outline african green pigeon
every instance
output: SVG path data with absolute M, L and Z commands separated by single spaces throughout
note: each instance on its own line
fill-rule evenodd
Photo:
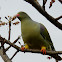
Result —
M 55 49 L 52 42 L 48 32 L 44 25 L 40 23 L 34 21 L 24 12 L 19 12 L 18 14 L 13 17 L 13 21 L 16 17 L 21 21 L 21 27 L 22 37 L 25 44 L 25 48 L 28 49 L 37 49 L 42 51 L 44 51 L 42 52 L 46 54 L 46 50 L 49 51 L 55 51 Z M 50 55 L 53 57 L 57 60 L 61 60 L 61 57 L 56 54 L 57 55 Z

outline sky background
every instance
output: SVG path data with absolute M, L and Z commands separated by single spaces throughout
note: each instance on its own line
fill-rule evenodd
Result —
M 8 22 L 5 18 L 5 16 L 12 16 L 12 17 L 20 11 L 23 11 L 27 13 L 34 21 L 44 24 L 44 25 L 47 29 L 49 33 L 55 48 L 57 51 L 62 51 L 62 31 L 49 22 L 46 18 L 39 13 L 33 6 L 26 2 L 22 0 L 0 0 L 0 17 L 2 17 L 1 21 L 2 20 L 4 22 Z M 15 62 L 21 62 L 19 61 L 24 62 L 54 62 L 56 61 L 52 58 L 51 60 L 47 59 L 48 55 L 46 57 L 46 55 L 31 53 L 27 53 L 19 52 L 13 59 L 12 61 Z M 61 14 L 62 16 L 62 7 L 61 3 L 57 0 L 56 1 L 50 9 L 49 10 L 49 6 L 50 0 L 48 0 L 46 4 L 46 10 L 49 14 L 55 18 L 60 16 Z M 13 25 L 12 23 L 11 30 L 11 42 L 12 42 L 16 39 L 17 39 L 18 36 L 21 35 L 21 23 L 17 24 L 19 25 Z M 1 26 L 0 29 L 0 35 L 5 38 L 8 39 L 8 25 L 4 25 L 6 26 Z M 10 59 L 12 56 L 16 51 L 15 49 L 11 47 L 7 52 L 6 52 Z M 20 40 L 19 40 L 23 46 L 23 43 L 22 36 Z M 40 4 L 41 6 L 42 4 L 42 0 L 38 0 Z M 0 61 L 3 62 L 4 62 L 1 57 L 0 56 Z M 60 20 L 57 20 L 61 23 L 62 23 L 61 19 L 62 20 L 61 18 Z M 17 41 L 16 45 L 20 46 Z M 13 22 L 18 21 L 20 20 L 17 19 Z M 5 47 L 8 47 L 8 45 L 5 45 Z M 61 62 L 60 60 L 59 62 Z

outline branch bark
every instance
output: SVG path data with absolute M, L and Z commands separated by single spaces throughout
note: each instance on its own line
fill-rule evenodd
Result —
M 58 22 L 55 18 L 50 15 L 45 11 L 43 9 L 40 4 L 36 3 L 35 0 L 23 0 L 29 3 L 41 13 L 44 17 L 57 27 L 62 30 L 62 24 Z
M 5 62 L 12 62 L 9 58 L 6 53 L 4 55 L 3 48 L 1 46 L 0 51 L 0 55 L 4 61 Z

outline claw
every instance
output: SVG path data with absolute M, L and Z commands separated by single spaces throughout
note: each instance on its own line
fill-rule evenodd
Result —
M 24 51 L 24 49 L 29 49 L 28 43 L 27 45 L 26 43 L 24 47 L 24 45 L 21 46 L 21 50 Z
M 46 54 L 46 47 L 42 46 L 41 51 L 42 53 L 43 51 L 43 55 Z
M 24 51 L 25 47 L 21 47 L 21 50 Z
M 43 55 L 46 54 L 46 50 L 45 49 L 41 49 L 41 52 L 43 52 Z

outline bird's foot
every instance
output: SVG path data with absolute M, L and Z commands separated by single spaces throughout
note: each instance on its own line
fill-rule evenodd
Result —
M 52 59 L 52 57 L 47 57 L 47 59 Z
M 46 47 L 43 46 L 41 49 L 41 52 L 43 52 L 43 55 L 46 54 Z
M 28 44 L 25 44 L 25 49 L 29 49 L 29 48 Z
M 21 46 L 21 50 L 24 51 L 24 49 L 29 49 L 29 48 L 28 44 L 23 45 Z
M 45 49 L 41 49 L 41 52 L 43 52 L 43 55 L 46 54 L 46 50 Z
M 21 50 L 24 51 L 25 47 L 23 46 L 21 46 Z

